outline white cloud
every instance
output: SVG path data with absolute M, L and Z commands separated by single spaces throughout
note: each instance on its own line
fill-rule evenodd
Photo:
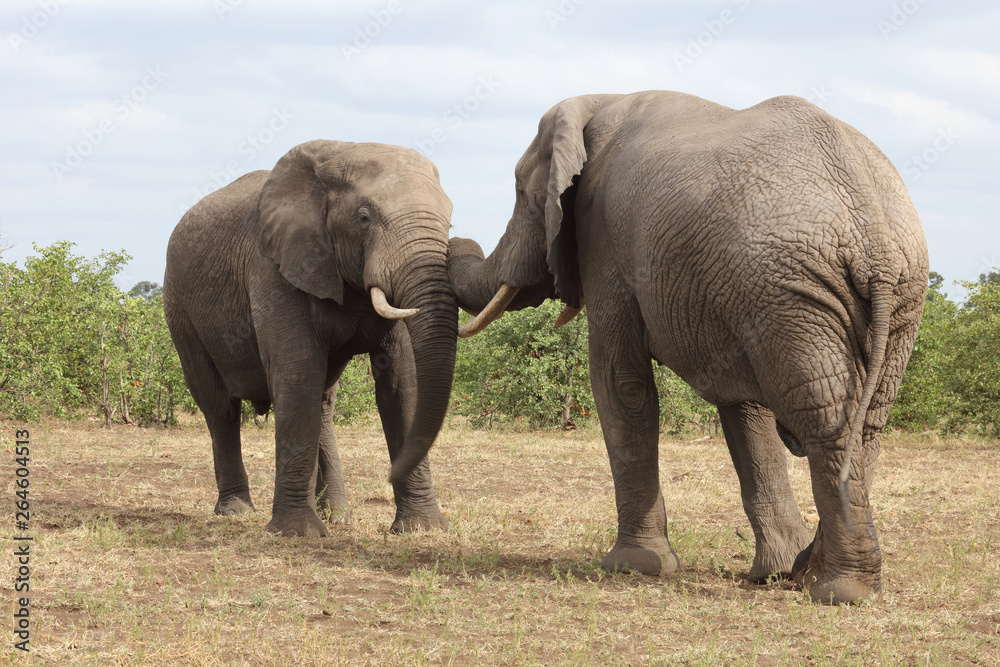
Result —
M 863 131 L 900 164 L 925 150 L 949 124 L 962 139 L 909 188 L 920 209 L 932 211 L 927 219 L 936 269 L 949 277 L 969 277 L 985 248 L 998 248 L 995 196 L 1000 60 L 989 20 L 963 3 L 931 3 L 902 31 L 883 41 L 874 23 L 893 5 L 847 0 L 832 15 L 828 6 L 784 0 L 745 0 L 583 3 L 553 29 L 544 13 L 569 5 L 560 0 L 466 3 L 455 0 L 400 0 L 404 9 L 348 62 L 341 50 L 390 0 L 331 3 L 325 0 L 220 0 L 234 9 L 220 21 L 211 0 L 70 0 L 47 26 L 17 52 L 0 44 L 0 124 L 9 129 L 0 139 L 1 231 L 30 251 L 30 241 L 69 238 L 85 254 L 124 246 L 135 258 L 136 279 L 160 279 L 164 240 L 192 195 L 232 160 L 240 172 L 270 167 L 291 145 L 317 137 L 381 142 L 412 146 L 444 124 L 448 134 L 431 155 L 455 204 L 455 227 L 490 248 L 510 216 L 513 166 L 534 135 L 540 114 L 563 98 L 578 94 L 663 89 L 687 92 L 740 109 L 781 93 L 809 97 L 815 87 L 829 94 L 824 108 Z M 170 76 L 58 187 L 50 166 L 108 114 L 111 103 L 141 81 L 145 67 L 160 64 Z M 498 89 L 457 127 L 443 123 L 443 113 L 472 94 L 482 76 L 495 78 Z M 240 147 L 264 128 L 275 109 L 287 109 L 294 117 L 288 128 L 252 155 Z M 0 6 L 0 16 L 11 31 L 38 9 L 38 0 L 12 0 Z M 701 35 L 704 52 L 681 70 L 673 57 Z M 738 17 L 721 31 L 716 22 L 727 7 Z
M 900 131 L 911 133 L 917 132 L 926 134 L 949 128 L 965 138 L 994 139 L 1000 137 L 1000 125 L 972 111 L 945 100 L 915 92 L 854 81 L 842 83 L 838 88 L 854 101 L 883 109 L 901 123 Z
M 951 50 L 931 48 L 918 50 L 905 50 L 897 52 L 893 55 L 894 62 L 904 69 L 915 75 L 925 77 L 942 86 L 997 98 L 1000 97 L 1000 54 L 969 50 Z

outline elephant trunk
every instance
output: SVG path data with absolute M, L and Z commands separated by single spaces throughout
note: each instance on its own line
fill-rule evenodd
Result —
M 447 271 L 440 257 L 421 254 L 408 261 L 398 272 L 396 282 L 399 307 L 406 309 L 419 309 L 418 313 L 405 320 L 414 358 L 417 387 L 417 398 L 412 422 L 401 449 L 393 462 L 390 481 L 399 482 L 406 478 L 428 453 L 444 420 L 450 400 L 457 343 L 457 307 L 455 297 L 448 280 Z
M 485 257 L 479 245 L 475 241 L 457 237 L 450 239 L 448 250 L 448 276 L 460 306 L 467 311 L 480 313 L 506 286 L 518 291 L 505 306 L 506 311 L 538 306 L 545 300 L 556 296 L 552 277 L 548 272 L 544 257 L 543 239 L 534 238 L 529 234 L 518 234 L 515 227 L 508 225 L 508 229 L 490 256 Z

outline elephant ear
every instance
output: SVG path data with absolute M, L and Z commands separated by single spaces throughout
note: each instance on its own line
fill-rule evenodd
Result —
M 548 179 L 545 194 L 544 218 L 549 272 L 555 276 L 555 286 L 562 300 L 572 307 L 579 309 L 582 296 L 576 241 L 576 223 L 574 211 L 575 185 L 588 157 L 584 139 L 584 129 L 594 114 L 614 96 L 593 95 L 570 98 L 553 107 L 540 121 L 538 137 L 539 169 L 548 168 Z
M 335 158 L 347 144 L 333 141 L 315 140 L 296 146 L 280 159 L 264 183 L 258 205 L 260 225 L 259 247 L 262 254 L 276 262 L 283 277 L 295 287 L 320 298 L 332 299 L 339 304 L 343 303 L 343 280 L 335 255 L 333 242 L 326 228 L 326 205 L 329 186 L 321 176 L 324 164 Z

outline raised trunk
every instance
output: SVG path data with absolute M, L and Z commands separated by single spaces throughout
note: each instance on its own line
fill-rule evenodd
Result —
M 402 481 L 427 454 L 441 427 L 449 405 L 454 371 L 457 337 L 457 305 L 446 271 L 439 258 L 419 256 L 400 269 L 396 293 L 400 302 L 396 307 L 421 309 L 419 313 L 405 320 L 413 350 L 418 393 L 411 427 L 405 438 L 402 448 L 392 465 L 391 482 Z

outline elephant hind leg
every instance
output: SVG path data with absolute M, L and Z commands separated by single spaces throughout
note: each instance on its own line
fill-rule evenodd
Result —
M 809 464 L 813 498 L 821 521 L 810 547 L 793 564 L 792 578 L 808 590 L 814 601 L 848 603 L 878 595 L 881 587 L 881 555 L 869 497 L 880 444 L 880 433 L 885 424 L 889 399 L 894 393 L 905 362 L 905 354 L 889 353 L 893 371 L 881 368 L 869 369 L 869 378 L 882 373 L 881 384 L 865 414 L 862 441 L 852 448 L 846 497 L 840 479 L 864 378 L 858 373 L 858 362 L 844 341 L 851 332 L 843 332 L 820 321 L 813 322 L 792 310 L 771 321 L 788 335 L 772 338 L 774 347 L 760 344 L 754 351 L 760 360 L 754 366 L 764 369 L 769 362 L 772 382 L 765 383 L 765 402 L 783 426 L 792 431 L 805 448 Z
M 414 358 L 408 331 L 403 323 L 397 323 L 383 344 L 385 351 L 370 355 L 375 383 L 375 396 L 387 444 L 390 461 L 395 461 L 401 450 L 407 433 L 413 423 L 417 392 Z M 405 479 L 393 484 L 396 513 L 389 532 L 400 533 L 431 529 L 448 529 L 449 522 L 442 512 L 434 492 L 429 460 L 426 455 Z
M 784 451 L 773 413 L 756 403 L 745 402 L 737 405 L 720 407 L 719 412 L 728 447 L 740 482 L 742 502 L 755 536 L 755 558 L 749 573 L 750 581 L 761 584 L 774 574 L 784 577 L 791 576 L 795 558 L 810 544 L 810 534 L 803 522 L 789 482 Z
M 317 503 L 317 511 L 324 519 L 337 523 L 349 523 L 353 517 L 347 497 L 343 471 L 335 436 L 333 423 L 338 385 L 335 383 L 326 390 L 323 399 L 322 422 L 318 452 L 316 489 Z
M 191 330 L 184 335 L 173 334 L 187 385 L 195 401 L 203 413 L 211 436 L 218 498 L 214 511 L 220 515 L 242 514 L 254 509 L 250 495 L 248 478 L 243 464 L 240 435 L 241 399 L 230 395 L 212 358 Z M 172 330 L 180 328 L 183 323 L 176 323 Z
M 211 416 L 206 412 L 206 419 L 212 438 L 215 473 L 218 491 L 218 499 L 214 510 L 216 514 L 227 516 L 252 511 L 254 507 L 250 497 L 248 477 L 243 463 L 239 428 L 241 400 L 233 398 L 228 410 L 216 412 Z

